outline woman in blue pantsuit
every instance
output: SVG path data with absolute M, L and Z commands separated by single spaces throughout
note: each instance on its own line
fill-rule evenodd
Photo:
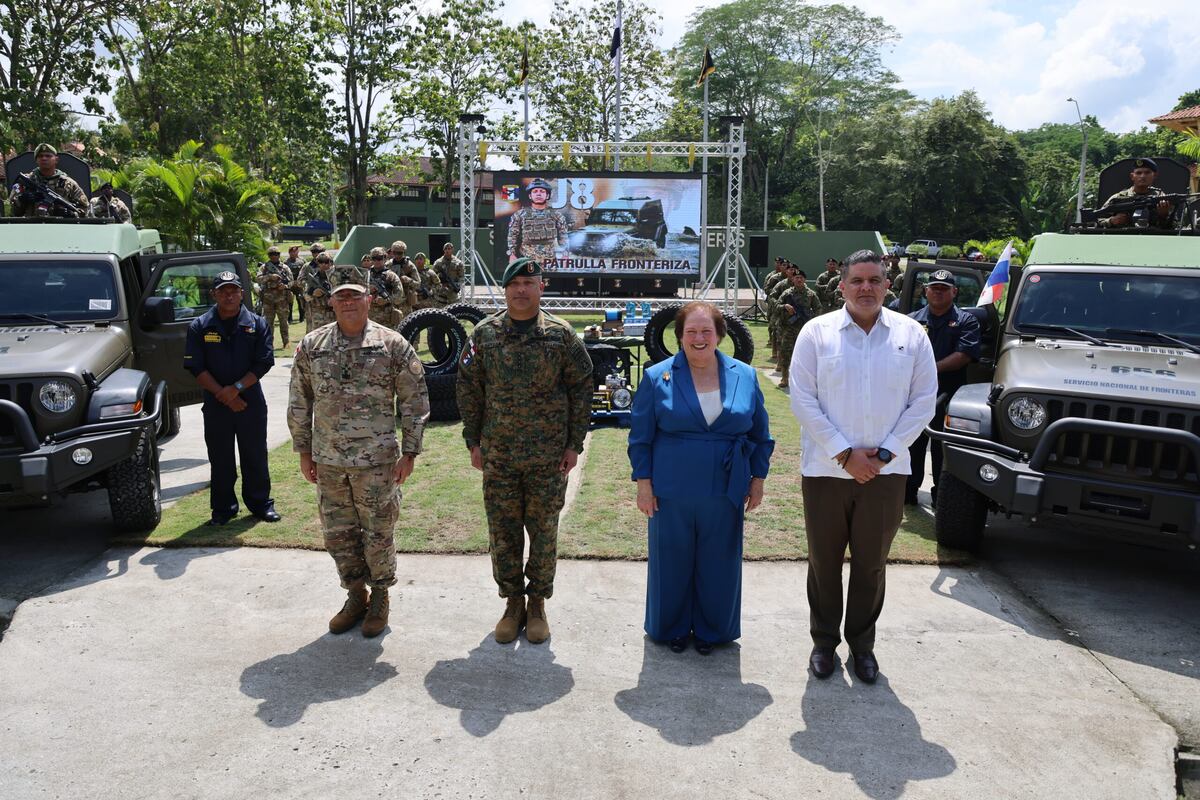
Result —
M 674 322 L 681 352 L 645 371 L 634 399 L 628 449 L 639 509 L 649 517 L 649 557 L 645 630 L 652 639 L 668 643 L 673 651 L 682 652 L 693 635 L 697 651 L 708 655 L 714 645 L 740 637 L 741 565 L 744 512 L 759 506 L 773 448 L 764 401 L 755 369 L 716 350 L 727 330 L 720 311 L 709 303 L 693 302 L 682 307 Z

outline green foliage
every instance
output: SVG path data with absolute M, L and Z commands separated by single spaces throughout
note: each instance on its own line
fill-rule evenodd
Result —
M 816 231 L 817 229 L 815 225 L 808 223 L 803 215 L 795 214 L 788 214 L 784 213 L 778 215 L 776 220 L 779 226 L 785 230 L 800 231 Z
M 961 248 L 955 245 L 950 244 L 941 246 L 939 253 L 939 258 L 955 259 L 960 258 L 962 254 Z
M 907 246 L 906 249 L 906 254 L 918 257 L 927 257 L 929 253 L 929 249 L 927 245 L 914 243 Z

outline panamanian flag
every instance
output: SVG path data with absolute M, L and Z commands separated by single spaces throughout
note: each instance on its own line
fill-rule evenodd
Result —
M 993 305 L 999 314 L 1003 315 L 1005 307 L 1013 245 L 1011 240 L 1004 249 L 998 261 L 988 277 L 979 297 L 977 306 Z

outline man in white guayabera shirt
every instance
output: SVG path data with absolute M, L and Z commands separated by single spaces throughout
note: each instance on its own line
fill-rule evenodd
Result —
M 880 256 L 866 249 L 850 254 L 842 268 L 840 289 L 845 307 L 810 321 L 798 336 L 789 369 L 791 406 L 802 428 L 802 489 L 809 550 L 807 591 L 810 610 L 810 632 L 815 645 L 809 663 L 816 678 L 827 678 L 835 671 L 843 610 L 842 566 L 848 545 L 852 554 L 845 610 L 844 632 L 859 680 L 874 684 L 879 671 L 874 653 L 875 625 L 884 604 L 886 558 L 902 518 L 906 477 L 910 472 L 909 448 L 934 414 L 937 385 L 935 359 L 926 333 L 916 321 L 881 306 L 889 285 Z

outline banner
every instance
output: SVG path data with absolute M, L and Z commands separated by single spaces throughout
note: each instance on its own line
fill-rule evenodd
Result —
M 699 278 L 701 239 L 701 177 L 677 173 L 584 172 L 521 172 L 493 172 L 495 212 L 495 274 L 500 275 L 509 262 L 519 257 L 538 258 L 546 272 L 580 275 L 635 275 L 686 278 Z

